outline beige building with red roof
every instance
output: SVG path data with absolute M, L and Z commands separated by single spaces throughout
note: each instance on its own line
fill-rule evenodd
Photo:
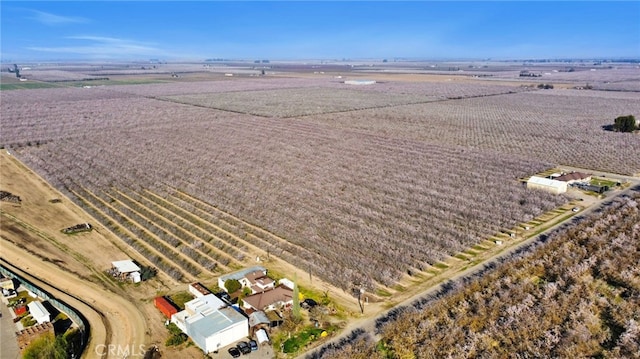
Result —
M 579 172 L 573 172 L 569 173 L 565 173 L 558 177 L 554 178 L 556 180 L 566 182 L 570 184 L 572 183 L 579 182 L 589 182 L 591 179 L 592 174 L 588 174 Z

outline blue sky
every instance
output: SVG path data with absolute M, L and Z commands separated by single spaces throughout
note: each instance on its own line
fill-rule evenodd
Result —
M 2 1 L 0 5 L 1 21 L 1 57 L 2 61 L 67 60 L 87 59 L 92 60 L 146 60 L 154 57 L 163 60 L 201 60 L 207 58 L 248 59 L 375 59 L 399 57 L 433 59 L 460 58 L 470 59 L 593 58 L 640 57 L 640 1 L 530 1 L 471 1 L 409 1 L 256 1 L 207 1 L 185 2 L 161 1 L 66 1 Z

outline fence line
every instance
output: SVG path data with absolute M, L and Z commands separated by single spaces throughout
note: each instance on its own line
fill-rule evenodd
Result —
M 79 357 L 84 350 L 89 338 L 90 332 L 89 330 L 90 326 L 86 318 L 79 312 L 64 302 L 56 298 L 46 291 L 40 288 L 23 277 L 8 268 L 4 265 L 0 263 L 0 272 L 3 276 L 17 280 L 26 289 L 49 302 L 54 307 L 68 316 L 78 327 L 80 332 L 81 344 L 79 350 L 75 354 Z M 3 259 L 4 262 L 10 264 Z

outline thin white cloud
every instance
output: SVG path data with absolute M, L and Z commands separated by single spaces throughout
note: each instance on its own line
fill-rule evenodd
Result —
M 83 44 L 63 46 L 47 47 L 29 47 L 28 49 L 34 51 L 52 53 L 82 55 L 95 58 L 119 58 L 140 56 L 161 55 L 165 52 L 151 44 L 128 39 L 115 38 L 111 37 L 95 36 L 82 35 L 78 36 L 66 37 L 70 40 L 77 40 L 83 42 Z
M 30 10 L 34 15 L 29 18 L 46 25 L 58 25 L 74 23 L 88 23 L 91 21 L 87 18 L 79 17 L 63 16 L 45 12 L 36 10 Z

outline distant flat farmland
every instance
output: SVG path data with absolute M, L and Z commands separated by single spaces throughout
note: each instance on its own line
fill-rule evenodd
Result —
M 562 152 L 567 145 L 558 129 L 574 128 L 569 123 L 554 128 L 547 124 L 573 121 L 577 117 L 590 124 L 589 99 L 574 96 L 579 105 L 563 106 L 561 94 L 530 91 L 508 86 L 413 83 L 404 91 L 399 83 L 387 84 L 388 91 L 376 87 L 354 88 L 331 80 L 263 79 L 182 84 L 152 84 L 69 90 L 69 97 L 49 89 L 2 93 L 3 130 L 0 139 L 21 159 L 71 197 L 126 242 L 175 279 L 189 281 L 210 276 L 244 265 L 256 255 L 274 254 L 343 288 L 391 286 L 407 274 L 427 270 L 433 263 L 567 201 L 564 197 L 526 190 L 517 179 L 547 169 L 565 158 L 532 147 L 549 144 L 547 137 L 556 138 L 558 145 L 545 150 Z M 613 98 L 610 106 L 599 110 L 600 122 L 620 111 L 633 111 L 632 98 Z M 618 154 L 583 146 L 598 161 L 605 163 Z M 607 165 L 625 173 L 637 169 L 636 163 L 621 160 Z M 542 102 L 550 109 L 546 113 L 536 105 Z
M 546 90 L 412 105 L 310 117 L 307 120 L 347 129 L 377 133 L 447 146 L 461 146 L 496 151 L 503 154 L 520 156 L 597 170 L 628 174 L 640 173 L 640 137 L 636 134 L 617 133 L 603 130 L 603 126 L 612 124 L 614 119 L 622 114 L 640 114 L 640 93 L 566 90 Z
M 280 89 L 204 94 L 196 94 L 167 97 L 167 99 L 182 103 L 268 117 L 278 117 L 283 118 L 315 114 L 337 112 L 369 108 L 374 108 L 432 101 L 436 98 L 416 95 L 356 91 L 348 88 L 339 89 L 333 88 L 292 88 L 290 89 Z

